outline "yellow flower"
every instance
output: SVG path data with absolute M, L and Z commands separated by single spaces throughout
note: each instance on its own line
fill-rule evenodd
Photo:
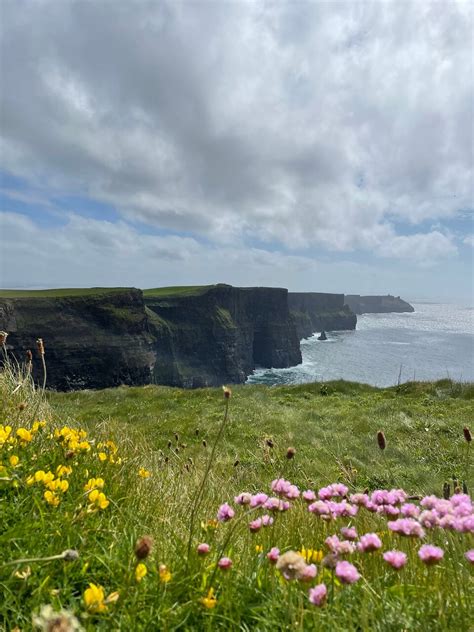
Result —
M 56 470 L 56 473 L 58 477 L 67 476 L 72 473 L 72 467 L 64 465 L 59 465 Z
M 146 479 L 147 477 L 148 479 L 151 475 L 151 472 L 142 467 L 141 467 L 138 472 L 139 476 Z
M 147 572 L 147 568 L 145 564 L 143 563 L 139 563 L 136 568 L 135 571 L 135 577 L 137 582 L 139 582 L 146 576 Z
M 263 546 L 261 545 L 256 545 L 255 548 L 256 553 L 259 554 L 263 552 Z
M 33 434 L 31 432 L 24 428 L 19 428 L 16 433 L 18 437 L 23 443 L 24 444 L 31 442 L 33 438 Z
M 88 451 L 90 451 L 91 447 L 90 443 L 86 441 L 82 441 L 77 446 L 79 450 Z
M 47 423 L 43 420 L 44 421 L 35 420 L 32 427 L 32 432 L 35 433 L 40 429 L 44 428 L 46 424 Z
M 93 583 L 89 583 L 89 588 L 86 589 L 84 593 L 84 600 L 86 607 L 89 611 L 94 613 L 107 611 L 107 607 L 104 602 L 105 600 L 105 595 L 104 591 L 102 587 Z
M 12 431 L 12 427 L 10 426 L 5 426 L 0 424 L 0 447 L 4 445 L 3 444 L 7 442 L 10 436 Z
M 219 525 L 219 523 L 217 519 L 209 519 L 209 520 L 201 522 L 201 528 L 206 531 L 210 529 L 213 530 L 213 529 L 217 529 Z
M 171 580 L 172 576 L 166 565 L 162 564 L 159 567 L 159 573 L 160 581 L 163 583 L 167 583 Z
M 60 501 L 59 497 L 52 491 L 48 490 L 44 492 L 44 498 L 48 504 L 52 505 L 53 506 L 58 506 Z
M 105 602 L 106 604 L 115 603 L 117 602 L 120 596 L 119 592 L 115 591 L 116 592 L 112 592 L 105 600 Z
M 117 454 L 115 453 L 119 450 L 118 449 L 116 445 L 112 440 L 108 440 L 105 445 L 112 453 L 113 454 Z
M 107 508 L 110 502 L 106 497 L 104 493 L 98 491 L 98 489 L 94 489 L 89 493 L 88 499 L 90 504 L 89 509 L 92 510 L 99 509 L 103 509 Z
M 41 482 L 44 480 L 45 476 L 45 472 L 41 470 L 37 471 L 36 471 L 34 475 L 34 482 Z
M 18 465 L 19 461 L 19 457 L 15 455 L 11 455 L 9 459 L 10 464 L 12 467 L 16 467 Z
M 300 555 L 305 559 L 306 563 L 319 563 L 323 559 L 324 555 L 323 551 L 302 547 L 301 551 L 299 551 Z
M 207 609 L 211 609 L 215 607 L 217 601 L 214 595 L 214 589 L 210 588 L 206 597 L 201 598 L 201 602 Z
M 104 452 L 99 452 L 98 455 L 99 460 L 103 462 L 107 460 L 107 454 Z
M 99 477 L 100 478 L 93 478 L 89 479 L 87 483 L 83 486 L 85 491 L 89 491 L 95 489 L 103 489 L 105 483 L 104 479 Z

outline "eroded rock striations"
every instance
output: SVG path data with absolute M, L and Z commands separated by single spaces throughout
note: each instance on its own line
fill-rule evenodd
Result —
M 410 304 L 399 297 L 391 296 L 393 295 L 380 296 L 374 295 L 370 296 L 352 295 L 345 295 L 345 302 L 355 314 L 374 313 L 405 312 L 415 312 L 414 308 Z
M 295 320 L 298 335 L 300 339 L 306 338 L 319 331 L 354 330 L 356 327 L 357 317 L 345 303 L 343 294 L 336 294 L 309 292 L 295 293 L 291 292 L 287 295 L 291 314 Z
M 28 348 L 36 355 L 35 339 L 41 337 L 45 340 L 48 372 L 48 387 L 60 390 L 109 387 L 121 384 L 138 385 L 153 383 L 187 387 L 208 386 L 243 382 L 256 366 L 273 367 L 288 367 L 302 362 L 295 324 L 288 310 L 287 290 L 276 288 L 241 288 L 219 285 L 197 288 L 177 288 L 145 291 L 127 288 L 25 292 L 4 292 L 0 294 L 0 330 L 8 331 L 8 351 L 21 361 Z M 35 379 L 41 378 L 40 363 L 34 361 Z

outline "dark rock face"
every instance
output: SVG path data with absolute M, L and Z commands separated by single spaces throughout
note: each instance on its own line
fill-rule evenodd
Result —
M 256 366 L 273 367 L 287 367 L 302 362 L 295 324 L 288 310 L 287 290 L 270 288 L 237 288 L 229 286 L 212 286 L 190 295 L 151 296 L 145 297 L 140 289 L 102 290 L 76 295 L 41 296 L 40 292 L 19 298 L 0 298 L 0 329 L 8 332 L 7 350 L 21 362 L 27 349 L 34 351 L 34 380 L 41 381 L 42 373 L 35 342 L 38 337 L 44 338 L 48 375 L 47 386 L 59 390 L 113 387 L 121 384 L 138 385 L 154 383 L 193 388 L 228 383 L 242 383 Z
M 307 338 L 317 331 L 355 330 L 358 317 L 344 303 L 344 294 L 316 293 L 290 293 L 287 295 L 291 314 L 296 321 L 297 332 L 300 339 Z
M 154 361 L 153 340 L 149 332 L 141 290 L 125 289 L 116 291 L 99 290 L 92 295 L 51 297 L 32 296 L 21 298 L 0 299 L 0 328 L 9 333 L 7 349 L 21 362 L 24 358 L 26 350 L 31 348 L 34 358 L 34 379 L 42 380 L 41 364 L 37 353 L 35 341 L 39 337 L 43 338 L 45 345 L 45 358 L 47 366 L 47 385 L 58 390 L 67 390 L 116 386 L 121 384 L 140 385 L 150 383 Z
M 158 383 L 188 387 L 219 385 L 225 382 L 237 383 L 243 382 L 256 366 L 281 368 L 299 364 L 302 360 L 295 325 L 288 309 L 287 290 L 276 288 L 241 288 L 219 285 L 193 296 L 144 296 L 152 333 L 156 341 L 156 360 L 153 379 Z
M 415 312 L 414 308 L 407 302 L 403 300 L 399 297 L 395 297 L 391 295 L 381 296 L 375 296 L 345 295 L 345 302 L 355 314 L 372 313 L 407 312 Z

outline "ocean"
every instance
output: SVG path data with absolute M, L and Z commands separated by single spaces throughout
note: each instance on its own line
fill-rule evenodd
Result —
M 284 384 L 297 384 L 315 381 L 327 381 L 339 379 L 361 382 L 377 386 L 392 386 L 398 383 L 415 380 L 424 381 L 448 378 L 458 381 L 474 382 L 474 308 L 441 303 L 425 302 L 412 302 L 415 313 L 364 314 L 358 317 L 356 331 L 327 332 L 328 341 L 317 341 L 318 332 L 310 338 L 301 342 L 303 361 L 300 365 L 285 369 L 256 369 L 246 383 L 260 383 L 269 385 Z

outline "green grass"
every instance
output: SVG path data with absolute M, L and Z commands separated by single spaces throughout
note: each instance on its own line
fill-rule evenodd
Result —
M 107 287 L 96 287 L 92 288 L 62 288 L 38 290 L 20 290 L 0 289 L 0 298 L 55 298 L 88 296 L 110 294 L 123 292 L 135 288 L 122 287 L 113 288 Z
M 274 525 L 252 534 L 246 524 L 259 514 L 236 507 L 236 519 L 213 529 L 206 521 L 215 518 L 219 505 L 243 491 L 267 491 L 272 480 L 282 475 L 303 489 L 316 489 L 336 481 L 344 482 L 352 492 L 385 487 L 403 487 L 410 495 L 441 494 L 442 484 L 455 478 L 471 485 L 468 445 L 463 438 L 463 427 L 472 422 L 473 386 L 443 381 L 429 384 L 414 383 L 384 390 L 345 381 L 287 387 L 241 386 L 233 388 L 229 420 L 211 468 L 192 541 L 192 555 L 186 563 L 191 509 L 223 418 L 225 402 L 220 389 L 183 390 L 156 386 L 48 394 L 48 402 L 26 382 L 14 392 L 18 379 L 0 374 L 0 424 L 10 423 L 15 429 L 31 426 L 32 411 L 37 404 L 48 425 L 23 446 L 17 442 L 0 448 L 4 481 L 0 483 L 0 630 L 30 629 L 31 614 L 45 604 L 67 608 L 77 616 L 86 630 L 319 630 L 330 631 L 469 630 L 473 615 L 472 573 L 463 553 L 474 546 L 472 535 L 438 529 L 428 532 L 424 541 L 442 546 L 446 555 L 438 566 L 426 568 L 416 556 L 420 542 L 401 538 L 388 531 L 385 518 L 361 509 L 357 518 L 326 522 L 309 513 L 300 499 L 288 512 L 276 515 Z M 307 548 L 327 551 L 324 539 L 351 522 L 360 533 L 379 532 L 385 550 L 398 547 L 410 557 L 406 568 L 398 572 L 389 569 L 379 552 L 350 556 L 363 578 L 352 586 L 342 586 L 321 564 L 313 583 L 286 582 L 264 556 L 273 545 L 285 550 Z M 26 485 L 27 477 L 39 470 L 55 472 L 58 465 L 70 464 L 69 489 L 60 495 L 60 504 L 53 508 L 44 500 L 42 483 Z M 106 596 L 118 590 L 119 599 L 100 614 L 89 611 L 82 597 L 90 581 L 103 587 Z M 153 553 L 145 562 L 149 573 L 138 583 L 135 578 L 134 542 L 145 533 L 155 538 Z M 89 449 L 72 449 L 54 438 L 54 429 L 66 424 L 86 430 Z M 109 506 L 91 513 L 84 484 L 91 478 L 102 477 Z M 16 559 L 52 556 L 68 548 L 78 550 L 80 559 L 68 563 L 60 560 L 3 565 Z M 331 598 L 324 608 L 316 608 L 307 601 L 308 587 L 320 582 L 327 584 Z M 218 601 L 214 609 L 206 609 L 201 601 L 212 584 Z M 215 568 L 220 555 L 230 556 L 235 564 L 228 573 Z M 211 544 L 211 555 L 198 558 L 194 547 L 203 540 Z M 384 453 L 377 447 L 376 432 L 382 429 L 388 442 Z M 160 581 L 159 565 L 166 564 L 172 576 L 168 583 Z M 112 439 L 118 446 L 117 454 L 99 443 Z M 285 457 L 289 445 L 297 449 L 294 460 Z M 150 471 L 150 478 L 141 478 L 137 472 L 143 467 Z M 9 463 L 12 454 L 20 458 L 15 468 Z
M 152 298 L 156 297 L 159 298 L 189 296 L 199 296 L 204 294 L 211 289 L 218 287 L 218 285 L 205 285 L 203 286 L 176 286 L 153 288 L 143 290 L 143 294 L 145 298 Z

